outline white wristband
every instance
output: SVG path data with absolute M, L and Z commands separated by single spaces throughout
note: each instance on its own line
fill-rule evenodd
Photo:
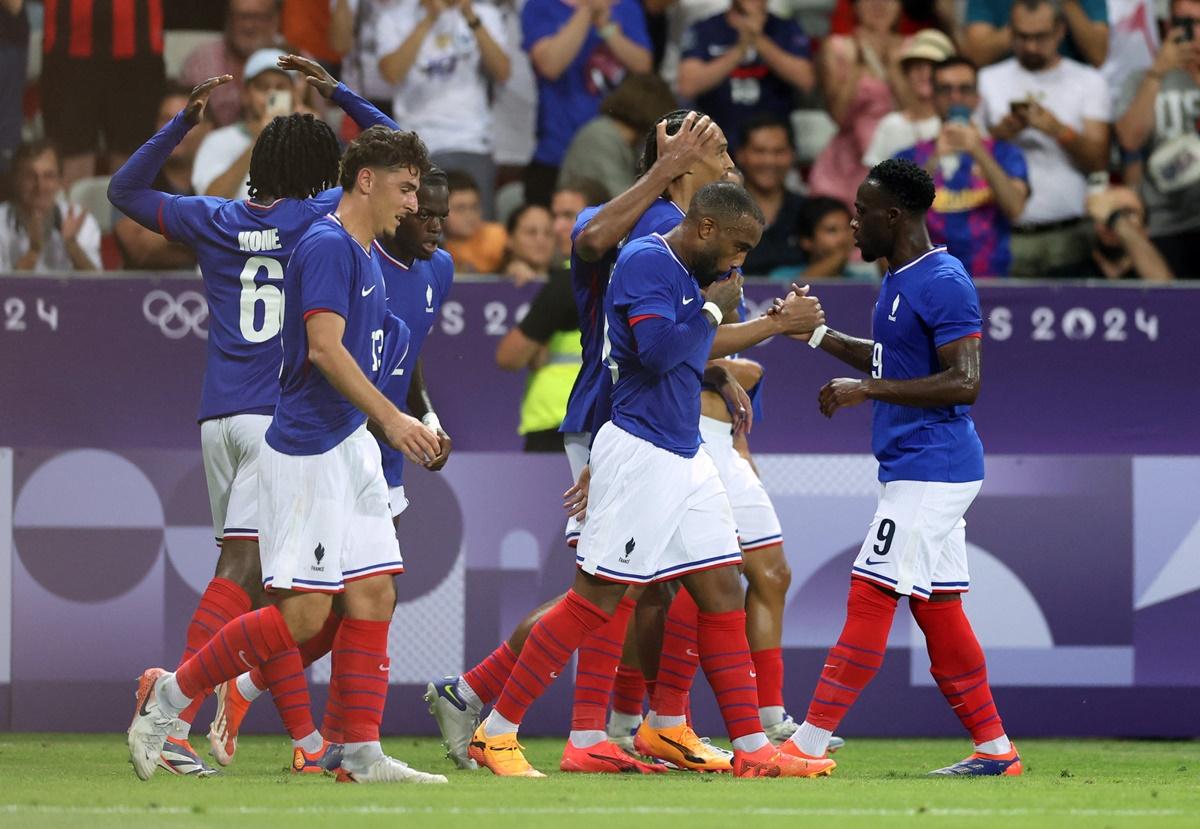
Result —
M 828 330 L 827 326 L 822 324 L 813 330 L 813 331 L 807 344 L 812 348 L 818 348 Z
M 441 424 L 436 412 L 429 411 L 421 418 L 421 422 L 427 427 L 435 432 L 441 429 Z
M 702 311 L 707 311 L 712 315 L 716 322 L 718 327 L 722 322 L 724 314 L 720 308 L 716 303 L 709 301 L 702 306 Z

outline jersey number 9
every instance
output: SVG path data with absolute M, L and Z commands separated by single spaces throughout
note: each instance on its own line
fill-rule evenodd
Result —
M 878 379 L 883 376 L 883 346 L 881 342 L 873 342 L 871 361 L 872 361 L 871 374 L 873 378 Z
M 244 339 L 251 343 L 264 343 L 279 335 L 282 323 L 283 302 L 281 289 L 269 283 L 257 284 L 256 278 L 260 270 L 266 269 L 266 279 L 283 281 L 284 275 L 283 266 L 271 257 L 256 256 L 248 259 L 240 275 L 241 289 L 240 297 L 239 328 Z M 262 307 L 261 324 L 256 324 L 260 303 Z

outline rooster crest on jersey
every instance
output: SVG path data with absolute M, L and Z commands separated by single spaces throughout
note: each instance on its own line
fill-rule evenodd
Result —
M 634 538 L 630 538 L 625 546 L 625 554 L 619 558 L 621 563 L 629 563 L 630 557 L 636 546 Z
M 896 315 L 900 302 L 900 296 L 901 295 L 897 294 L 892 304 L 891 311 L 888 318 L 890 322 L 891 321 L 896 322 Z
M 325 551 L 323 545 L 319 543 L 314 551 L 314 557 L 319 565 L 325 555 Z

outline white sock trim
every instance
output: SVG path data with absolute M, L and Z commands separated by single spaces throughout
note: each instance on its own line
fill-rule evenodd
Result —
M 320 751 L 324 744 L 324 739 L 317 729 L 312 732 L 300 740 L 293 740 L 293 748 L 300 748 L 309 755 L 315 754 Z
M 978 744 L 975 744 L 974 749 L 977 752 L 992 755 L 1003 755 L 1012 751 L 1012 744 L 1007 735 L 1003 735 L 993 740 Z
M 832 731 L 821 729 L 805 720 L 793 735 L 791 739 L 804 754 L 813 757 L 823 757 L 826 753 L 828 747 L 829 739 L 832 735 Z
M 459 695 L 468 706 L 472 708 L 477 712 L 481 710 L 483 706 L 482 701 L 475 691 L 463 677 L 459 677 L 456 684 L 456 689 Z
M 753 752 L 770 745 L 770 742 L 762 731 L 736 738 L 732 742 L 733 747 L 736 751 L 747 752 Z
M 236 686 L 242 697 L 248 701 L 252 701 L 256 699 L 264 693 L 264 689 L 259 689 L 254 683 L 251 678 L 251 674 L 248 672 L 240 675 L 236 680 Z
M 585 749 L 608 740 L 606 732 L 597 730 L 572 730 L 569 736 L 569 740 L 575 748 Z
M 519 723 L 514 723 L 508 720 L 501 714 L 494 707 L 484 724 L 484 732 L 487 737 L 494 737 L 509 734 L 517 733 L 519 727 Z
M 192 702 L 191 698 L 185 696 L 178 686 L 174 673 L 168 673 L 159 680 L 156 690 L 157 706 L 167 716 L 175 718 Z
M 783 721 L 786 716 L 786 710 L 784 706 L 764 706 L 759 708 L 760 721 L 764 728 L 774 725 Z
M 686 723 L 686 716 L 682 715 L 674 716 L 662 715 L 652 712 L 649 716 L 649 721 L 650 727 L 657 729 L 661 729 L 677 727 Z

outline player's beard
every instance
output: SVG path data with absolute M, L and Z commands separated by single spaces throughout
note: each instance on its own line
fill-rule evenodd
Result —
M 692 271 L 694 277 L 702 288 L 706 288 L 722 276 L 717 261 L 717 255 L 704 250 L 696 254 L 692 263 Z

